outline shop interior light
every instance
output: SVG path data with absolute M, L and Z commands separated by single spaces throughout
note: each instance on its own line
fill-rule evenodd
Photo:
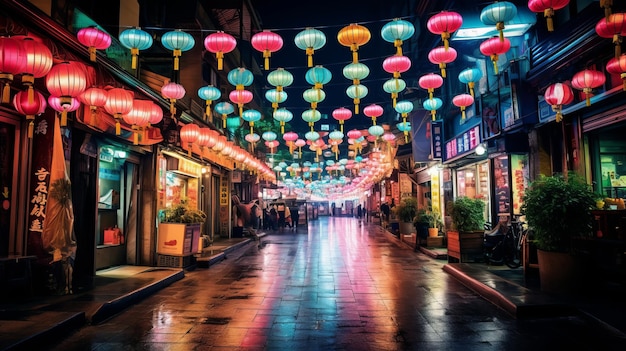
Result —
M 115 150 L 114 154 L 114 158 L 123 159 L 124 159 L 128 156 L 127 155 L 126 151 L 120 150 Z
M 491 38 L 498 35 L 498 32 L 495 28 L 495 26 L 485 26 L 480 20 L 479 13 L 462 13 L 463 19 L 463 23 L 461 27 L 451 35 L 451 40 L 471 40 Z M 510 37 L 521 36 L 533 26 L 536 22 L 536 14 L 525 8 L 519 7 L 516 16 L 510 21 L 506 22 L 506 25 L 503 31 L 505 37 Z
M 486 146 L 485 148 L 484 144 L 480 144 L 476 147 L 475 152 L 476 154 L 480 156 L 484 155 L 486 152 Z

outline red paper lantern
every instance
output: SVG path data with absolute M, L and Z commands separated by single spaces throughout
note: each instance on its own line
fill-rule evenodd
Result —
M 495 75 L 499 74 L 498 73 L 498 67 L 497 63 L 499 55 L 506 53 L 510 49 L 511 45 L 509 39 L 505 38 L 501 39 L 498 37 L 492 38 L 486 40 L 480 44 L 480 50 L 482 54 L 490 57 L 493 63 Z
M 543 13 L 547 21 L 547 25 L 548 31 L 552 32 L 554 30 L 552 17 L 554 16 L 554 10 L 558 10 L 563 8 L 568 5 L 570 0 L 529 0 L 528 4 L 528 8 L 533 12 L 538 13 Z
M 553 111 L 556 112 L 556 121 L 559 122 L 562 120 L 562 114 L 561 112 L 562 106 L 570 103 L 573 101 L 574 95 L 572 89 L 568 85 L 561 83 L 555 83 L 547 88 L 544 94 L 545 101 L 551 105 Z
M 28 132 L 28 137 L 32 138 L 34 130 L 34 122 L 35 116 L 40 114 L 44 112 L 47 105 L 44 96 L 40 93 L 35 90 L 33 92 L 34 98 L 31 100 L 28 93 L 23 91 L 19 92 L 14 96 L 13 101 L 13 105 L 17 112 L 21 114 L 25 115 L 27 121 L 29 121 Z
M 586 69 L 582 71 L 575 74 L 571 81 L 572 87 L 579 90 L 583 90 L 586 100 L 586 106 L 590 106 L 590 95 L 593 89 L 603 85 L 605 82 L 606 78 L 602 72 L 594 70 Z
M 52 67 L 46 78 L 46 85 L 50 94 L 60 97 L 60 104 L 70 104 L 73 98 L 77 97 L 85 90 L 87 78 L 84 68 L 76 62 L 64 61 Z
M 179 135 L 182 144 L 187 147 L 189 156 L 191 156 L 192 144 L 198 140 L 200 132 L 200 128 L 197 124 L 190 123 L 181 127 Z
M 196 141 L 202 152 L 205 147 L 207 148 L 211 148 L 216 144 L 217 140 L 218 133 L 215 131 L 207 127 L 201 127 L 199 130 L 198 138 Z
M 173 116 L 176 114 L 176 110 L 175 105 L 176 100 L 184 98 L 186 92 L 183 86 L 181 84 L 170 82 L 161 87 L 162 96 L 170 101 L 170 111 Z
M 14 76 L 22 72 L 25 65 L 25 53 L 22 46 L 18 40 L 8 37 L 1 36 L 0 39 L 0 81 L 5 84 L 1 93 L 2 103 L 9 103 L 10 99 L 10 85 L 14 78 Z
M 433 99 L 434 90 L 442 86 L 443 84 L 443 79 L 440 75 L 433 73 L 429 73 L 419 78 L 418 82 L 419 86 L 428 91 L 430 99 Z
M 450 34 L 454 32 L 460 28 L 463 22 L 462 16 L 458 13 L 449 11 L 442 11 L 442 12 L 432 16 L 427 23 L 427 27 L 430 32 L 434 34 L 440 34 L 444 43 L 444 48 L 447 50 L 449 47 L 448 39 L 450 38 Z
M 298 140 L 298 134 L 294 132 L 288 132 L 284 134 L 283 133 L 283 138 L 288 146 L 290 151 L 290 154 L 292 154 L 294 150 L 293 149 L 295 145 L 295 141 Z
M 455 49 L 451 48 L 437 47 L 432 49 L 429 53 L 428 58 L 430 62 L 434 64 L 438 64 L 441 71 L 441 76 L 446 79 L 446 64 L 454 61 L 457 57 L 457 53 Z
M 236 104 L 238 104 L 237 105 L 239 109 L 239 113 L 240 117 L 242 116 L 243 112 L 243 105 L 248 103 L 252 101 L 253 97 L 253 93 L 249 91 L 245 90 L 235 90 L 230 92 L 229 97 L 230 101 Z
M 143 127 L 147 126 L 149 122 L 152 111 L 152 107 L 153 103 L 147 100 L 142 100 L 134 99 L 132 109 L 128 113 L 123 115 L 122 117 L 125 122 L 130 125 L 133 132 L 133 141 L 134 145 L 138 145 L 139 133 Z
M 387 73 L 392 73 L 394 78 L 399 78 L 401 73 L 403 73 L 409 70 L 411 66 L 411 61 L 408 57 L 404 56 L 395 55 L 385 59 L 383 62 L 383 68 Z
M 376 118 L 382 115 L 384 111 L 382 107 L 376 104 L 371 104 L 364 108 L 363 112 L 364 114 L 372 119 L 373 125 L 376 125 Z
M 333 118 L 339 121 L 340 127 L 341 132 L 343 132 L 343 127 L 344 121 L 349 119 L 352 117 L 352 113 L 349 109 L 342 107 L 341 107 L 334 110 L 333 110 L 332 114 Z
M 95 27 L 87 27 L 79 30 L 77 34 L 77 38 L 80 43 L 88 47 L 89 55 L 90 53 L 90 60 L 94 62 L 96 61 L 96 50 L 104 50 L 108 48 L 111 44 L 111 38 L 109 34 Z
M 29 98 L 32 98 L 32 91 L 35 78 L 40 78 L 46 76 L 52 68 L 53 64 L 53 56 L 49 48 L 41 42 L 29 37 L 25 37 L 21 43 L 26 55 L 25 65 L 22 71 L 22 84 L 28 87 L 29 94 Z
M 152 103 L 150 116 L 149 123 L 149 124 L 153 125 L 161 122 L 163 117 L 163 112 L 162 108 L 158 105 L 154 103 Z
M 79 95 L 79 100 L 90 107 L 91 114 L 90 119 L 90 125 L 94 126 L 96 117 L 97 108 L 105 105 L 107 98 L 107 93 L 105 89 L 95 88 L 89 88 Z
M 623 81 L 623 90 L 626 91 L 626 54 L 621 54 L 618 59 L 613 58 L 607 62 L 606 67 L 607 71 L 612 74 L 619 75 Z
M 71 98 L 71 102 L 69 104 L 65 103 L 62 103 L 60 98 L 51 94 L 48 99 L 48 105 L 56 111 L 61 113 L 60 126 L 66 126 L 67 122 L 67 113 L 72 112 L 76 110 L 80 107 L 80 101 L 75 98 Z
M 215 53 L 218 61 L 218 70 L 223 70 L 223 58 L 225 53 L 228 53 L 234 50 L 237 44 L 236 40 L 233 36 L 222 31 L 218 31 L 218 32 L 210 34 L 205 38 L 204 43 L 205 48 L 210 52 Z
M 132 110 L 133 104 L 133 95 L 131 92 L 121 88 L 114 88 L 107 91 L 107 100 L 104 106 L 105 110 L 114 117 L 116 124 L 116 135 L 121 135 L 121 127 L 120 120 L 122 119 L 122 115 L 126 114 Z
M 264 30 L 264 31 L 254 34 L 251 39 L 251 43 L 254 48 L 258 51 L 263 52 L 264 62 L 264 69 L 269 71 L 269 58 L 271 57 L 271 53 L 277 51 L 281 49 L 283 45 L 283 40 L 281 36 L 268 30 Z
M 606 18 L 601 19 L 596 25 L 595 29 L 597 33 L 600 37 L 607 38 L 612 38 L 615 46 L 615 58 L 618 58 L 621 54 L 621 45 L 622 37 L 626 35 L 626 13 L 615 13 Z
M 465 120 L 466 115 L 465 112 L 465 108 L 472 105 L 474 102 L 474 98 L 472 95 L 468 94 L 461 94 L 456 96 L 455 96 L 452 101 L 455 106 L 460 107 L 460 108 L 462 112 L 462 120 Z

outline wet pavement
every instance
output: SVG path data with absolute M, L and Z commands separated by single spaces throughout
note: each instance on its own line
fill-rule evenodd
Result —
M 539 294 L 532 300 L 533 291 L 491 273 L 484 284 L 467 284 L 473 274 L 483 280 L 486 270 L 472 272 L 472 265 L 451 264 L 414 250 L 377 225 L 360 225 L 355 218 L 323 218 L 309 223 L 308 231 L 269 233 L 258 241 L 239 246 L 208 266 L 185 272 L 184 279 L 177 280 L 96 325 L 87 325 L 68 335 L 61 342 L 50 342 L 40 349 L 61 350 L 388 350 L 544 350 L 562 349 L 585 350 L 620 350 L 626 348 L 626 339 L 571 310 L 555 308 L 535 315 L 533 307 L 547 306 L 550 298 Z M 491 284 L 503 291 L 498 293 L 489 288 Z M 526 312 L 519 314 L 519 306 L 525 306 Z M 516 302 L 513 294 L 521 293 Z M 498 294 L 503 302 L 498 304 Z

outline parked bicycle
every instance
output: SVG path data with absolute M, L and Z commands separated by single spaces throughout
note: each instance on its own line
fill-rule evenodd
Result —
M 501 221 L 492 229 L 485 231 L 483 244 L 485 261 L 488 264 L 505 264 L 511 268 L 518 268 L 522 262 L 522 247 L 528 233 L 527 229 L 524 222 L 520 220 L 519 216 L 515 216 L 513 221 Z

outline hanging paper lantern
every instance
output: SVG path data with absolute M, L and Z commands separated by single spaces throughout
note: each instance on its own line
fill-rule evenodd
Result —
M 13 105 L 17 112 L 23 115 L 25 115 L 26 119 L 29 123 L 28 128 L 28 138 L 32 138 L 34 130 L 34 122 L 35 116 L 40 114 L 44 112 L 47 106 L 46 101 L 43 95 L 34 89 L 33 94 L 34 96 L 31 102 L 27 92 L 19 92 L 14 96 L 13 101 Z
M 436 119 L 436 110 L 437 110 L 442 107 L 443 103 L 444 102 L 440 99 L 435 97 L 435 98 L 430 99 L 426 99 L 423 103 L 424 110 L 425 109 L 431 111 L 432 120 L 435 121 Z
M 434 89 L 440 88 L 443 84 L 443 78 L 439 75 L 434 73 L 426 74 L 419 78 L 418 83 L 420 87 L 427 90 L 429 94 L 429 99 L 433 98 Z
M 360 80 L 364 79 L 370 74 L 370 70 L 365 64 L 359 63 L 351 63 L 343 67 L 343 74 L 345 78 L 352 80 L 353 84 L 356 85 L 360 84 Z
M 315 141 L 319 139 L 320 137 L 319 133 L 314 131 L 310 131 L 305 134 L 305 138 L 310 141 Z
M 22 73 L 26 62 L 26 54 L 19 40 L 8 37 L 0 36 L 0 81 L 5 84 L 1 92 L 2 103 L 10 103 L 10 85 L 17 74 Z
M 293 82 L 293 75 L 288 71 L 283 68 L 277 68 L 277 69 L 269 73 L 267 77 L 267 80 L 269 84 L 275 87 L 278 92 L 282 92 L 284 87 L 290 86 Z
M 613 4 L 613 0 L 599 0 L 600 7 L 604 9 L 605 14 L 605 18 L 608 22 L 610 16 L 612 13 L 611 7 Z
M 282 108 L 273 112 L 273 118 L 279 122 L 281 129 L 281 133 L 284 133 L 284 129 L 285 123 L 290 122 L 293 118 L 293 113 L 288 110 L 284 108 Z
M 264 62 L 264 69 L 269 71 L 269 58 L 271 57 L 271 53 L 277 51 L 281 49 L 283 45 L 283 40 L 280 35 L 272 32 L 268 30 L 264 30 L 261 32 L 257 33 L 252 36 L 251 41 L 252 46 L 258 51 L 263 52 Z
M 260 112 L 256 110 L 252 109 L 243 112 L 241 116 L 243 120 L 247 121 L 249 124 L 250 130 L 250 134 L 254 134 L 254 123 L 260 120 L 261 120 L 262 116 Z
M 585 95 L 586 101 L 586 106 L 590 106 L 590 95 L 593 89 L 602 86 L 605 82 L 606 79 L 603 73 L 595 70 L 586 69 L 582 71 L 577 73 L 576 73 L 572 79 L 571 83 L 573 88 L 583 91 Z
M 382 65 L 384 70 L 389 73 L 392 73 L 394 78 L 400 78 L 401 74 L 409 70 L 411 66 L 411 61 L 408 57 L 399 55 L 395 55 L 390 57 L 389 57 L 384 60 Z
M 349 86 L 346 90 L 346 94 L 351 98 L 353 99 L 354 109 L 354 113 L 357 114 L 359 113 L 359 108 L 360 100 L 366 96 L 367 96 L 368 92 L 368 88 L 361 84 L 357 84 L 359 85 L 353 85 Z
M 358 60 L 358 51 L 359 47 L 366 44 L 371 38 L 371 34 L 369 30 L 365 27 L 357 24 L 351 24 L 347 26 L 342 28 L 338 33 L 337 38 L 340 44 L 344 46 L 349 47 L 353 54 L 353 58 L 352 62 L 357 64 Z
M 242 67 L 231 70 L 228 74 L 227 78 L 230 83 L 231 84 L 236 87 L 236 90 L 242 90 L 246 87 L 251 85 L 253 83 L 254 77 L 252 73 L 248 70 Z
M 447 48 L 443 47 L 437 47 L 432 49 L 429 53 L 428 58 L 431 63 L 438 65 L 441 71 L 441 76 L 446 79 L 446 64 L 453 62 L 457 57 L 457 53 L 455 49 L 451 48 Z
M 262 134 L 262 139 L 266 141 L 272 141 L 276 140 L 277 136 L 276 132 L 268 131 Z
M 532 12 L 539 13 L 543 13 L 547 21 L 547 28 L 549 32 L 552 32 L 554 29 L 552 17 L 554 16 L 554 11 L 558 10 L 563 8 L 569 4 L 569 0 L 528 0 L 528 7 Z
M 288 97 L 287 93 L 283 91 L 284 92 L 280 92 L 276 89 L 269 89 L 265 94 L 266 99 L 270 102 L 272 103 L 272 107 L 275 112 L 278 107 L 278 104 L 284 102 Z
M 462 114 L 462 120 L 465 120 L 466 116 L 466 115 L 465 111 L 466 107 L 471 106 L 474 102 L 474 97 L 468 94 L 460 94 L 456 96 L 455 96 L 452 101 L 455 106 L 460 107 Z
M 92 87 L 94 88 L 89 88 L 79 95 L 79 100 L 84 104 L 89 106 L 91 114 L 90 119 L 90 125 L 93 126 L 95 125 L 95 121 L 97 114 L 97 107 L 104 107 L 107 99 L 107 94 L 106 90 L 98 88 Z
M 356 129 L 351 129 L 347 134 L 348 138 L 353 139 L 357 139 L 361 137 L 362 137 L 362 132 Z
M 121 135 L 121 126 L 120 121 L 123 115 L 129 113 L 133 106 L 133 96 L 131 92 L 121 88 L 114 88 L 107 91 L 107 100 L 104 106 L 105 110 L 114 117 L 116 124 L 116 135 Z
M 605 38 L 612 38 L 615 46 L 615 58 L 618 58 L 621 54 L 621 45 L 622 39 L 626 34 L 626 13 L 616 13 L 611 15 L 606 19 L 602 19 L 597 23 L 595 28 L 596 32 L 600 37 Z
M 408 138 L 411 127 L 410 122 L 404 121 L 402 122 L 397 124 L 396 127 L 402 132 L 403 132 L 405 139 L 405 143 L 408 143 Z
M 312 58 L 314 51 L 323 47 L 326 43 L 326 37 L 324 33 L 319 30 L 312 28 L 308 27 L 295 35 L 294 41 L 297 47 L 302 50 L 306 50 L 307 60 L 307 67 L 313 67 L 313 62 Z
M 382 135 L 382 139 L 387 142 L 391 143 L 395 141 L 396 139 L 395 135 L 393 133 L 387 132 Z
M 95 27 L 88 27 L 80 29 L 77 33 L 77 38 L 80 43 L 88 47 L 88 49 L 90 56 L 90 61 L 95 62 L 96 60 L 96 50 L 106 50 L 111 44 L 111 38 L 109 34 Z
M 313 131 L 313 127 L 315 122 L 319 121 L 321 118 L 321 113 L 318 111 L 314 109 L 310 109 L 302 112 L 301 116 L 303 120 L 309 124 L 311 131 Z
M 128 49 L 130 49 L 132 58 L 131 67 L 133 70 L 137 68 L 137 59 L 140 50 L 145 50 L 151 47 L 153 43 L 152 36 L 138 27 L 136 28 L 132 28 L 126 29 L 120 33 L 119 38 L 121 44 Z
M 142 127 L 148 126 L 152 111 L 152 107 L 153 103 L 147 100 L 141 100 L 135 99 L 133 102 L 133 106 L 131 110 L 126 114 L 122 115 L 124 122 L 130 125 L 133 132 L 133 141 L 134 145 L 138 145 L 139 137 L 139 133 Z
M 67 125 L 67 113 L 75 111 L 81 106 L 79 100 L 75 98 L 71 98 L 70 103 L 61 103 L 61 98 L 53 95 L 48 96 L 48 105 L 53 109 L 61 114 L 60 122 L 60 126 L 63 127 Z
M 308 102 L 310 103 L 311 109 L 316 109 L 318 103 L 323 101 L 326 97 L 326 96 L 325 92 L 321 89 L 310 88 L 310 89 L 305 90 L 303 93 L 303 99 Z
M 226 127 L 232 134 L 232 132 L 240 127 L 241 127 L 242 123 L 241 117 L 240 119 L 239 116 L 235 116 L 233 117 L 228 117 L 226 120 Z
M 406 121 L 406 119 L 409 113 L 413 110 L 414 106 L 412 102 L 407 100 L 401 100 L 403 101 L 398 101 L 395 107 L 395 112 L 400 113 L 403 120 L 404 121 Z
M 474 96 L 474 87 L 475 83 L 482 78 L 482 72 L 477 68 L 467 68 L 459 73 L 458 79 L 463 83 L 468 85 L 469 90 L 472 97 Z
M 373 138 L 375 143 L 375 147 L 377 147 L 377 138 L 383 135 L 384 133 L 384 128 L 378 125 L 374 125 L 368 128 L 368 132 Z
M 441 35 L 442 41 L 444 42 L 444 46 L 446 50 L 449 48 L 449 41 L 450 35 L 461 27 L 463 22 L 463 18 L 459 13 L 450 11 L 443 11 L 439 13 L 432 16 L 427 22 L 427 26 L 428 30 L 432 33 Z
M 189 123 L 181 127 L 179 134 L 180 139 L 182 145 L 187 147 L 188 151 L 188 155 L 191 156 L 192 152 L 192 144 L 198 140 L 200 132 L 200 128 L 197 124 Z
M 505 23 L 513 19 L 517 14 L 517 8 L 513 3 L 505 1 L 496 1 L 496 2 L 484 8 L 481 12 L 480 19 L 483 24 L 488 25 L 495 25 L 497 30 L 499 31 L 499 40 L 504 42 L 504 36 L 503 31 L 505 27 Z
M 335 120 L 339 121 L 340 127 L 341 132 L 343 132 L 343 127 L 344 121 L 349 119 L 352 117 L 352 113 L 349 109 L 342 107 L 341 107 L 332 111 L 332 115 Z
M 324 84 L 327 84 L 332 79 L 332 75 L 331 71 L 320 65 L 318 65 L 309 69 L 308 69 L 305 75 L 305 79 L 309 84 L 314 85 L 313 89 L 322 89 Z
M 64 107 L 65 110 L 69 109 L 74 99 L 78 97 L 85 89 L 86 85 L 86 74 L 82 66 L 74 62 L 65 62 L 54 65 L 46 77 L 46 85 L 48 90 L 51 94 L 59 98 L 59 104 Z M 66 113 L 62 115 L 61 126 L 65 126 L 65 122 Z
M 626 91 L 626 54 L 621 54 L 619 58 L 613 58 L 607 62 L 606 67 L 607 72 L 615 75 L 619 75 L 623 81 L 623 90 Z
M 245 90 L 234 90 L 230 92 L 229 97 L 230 101 L 236 104 L 237 104 L 239 111 L 239 115 L 242 116 L 243 110 L 243 105 L 248 103 L 252 101 L 253 97 L 253 93 L 249 91 Z
M 237 43 L 235 37 L 222 31 L 218 31 L 218 32 L 210 34 L 204 38 L 204 45 L 208 52 L 215 53 L 218 61 L 217 69 L 222 71 L 223 67 L 223 58 L 225 53 L 229 53 L 235 49 Z
M 260 140 L 260 136 L 258 134 L 254 133 L 250 134 L 246 134 L 244 138 L 248 143 L 250 143 L 252 149 L 254 149 L 254 145 Z
M 162 121 L 163 115 L 163 111 L 161 107 L 154 103 L 152 103 L 151 108 L 149 123 L 150 125 L 154 125 L 159 123 Z
M 497 63 L 499 55 L 506 53 L 511 47 L 510 41 L 506 37 L 502 40 L 496 37 L 497 38 L 491 38 L 486 40 L 480 44 L 480 50 L 482 54 L 486 56 L 490 56 L 493 63 L 495 75 L 499 74 L 498 73 L 498 67 Z
M 370 104 L 364 108 L 363 112 L 366 116 L 371 118 L 373 123 L 371 124 L 376 125 L 376 118 L 380 117 L 383 113 L 384 111 L 382 107 L 376 104 Z
M 173 51 L 174 63 L 174 71 L 179 71 L 179 57 L 181 57 L 183 52 L 187 51 L 193 48 L 195 44 L 195 41 L 192 35 L 181 30 L 177 29 L 178 30 L 171 31 L 164 33 L 161 38 L 161 42 L 164 47 L 169 50 Z
M 226 126 L 226 119 L 228 115 L 234 112 L 234 106 L 231 104 L 227 102 L 221 102 L 215 105 L 215 111 L 221 115 L 223 123 L 223 127 L 225 130 Z
M 302 139 L 297 139 L 294 143 L 295 146 L 298 147 L 299 151 L 299 156 L 301 159 L 301 155 L 302 153 L 301 148 L 306 145 L 306 141 Z
M 298 140 L 299 137 L 297 133 L 293 132 L 288 132 L 283 134 L 283 138 L 288 146 L 289 148 L 290 154 L 293 154 L 293 149 L 295 146 L 295 141 Z
M 170 82 L 165 84 L 161 89 L 162 96 L 170 101 L 170 112 L 173 117 L 176 113 L 176 109 L 175 105 L 176 101 L 181 99 L 185 96 L 186 92 L 182 85 L 174 82 Z
M 396 18 L 389 22 L 384 25 L 381 29 L 381 36 L 385 41 L 393 43 L 396 48 L 396 55 L 401 56 L 402 54 L 402 45 L 404 41 L 412 37 L 415 32 L 415 28 L 413 24 L 405 20 L 400 19 Z
M 212 102 L 221 98 L 221 91 L 217 88 L 211 85 L 203 86 L 203 87 L 199 88 L 197 93 L 199 98 L 205 101 L 205 107 L 204 118 L 208 117 L 212 123 L 212 115 L 210 109 Z
M 393 78 L 388 80 L 383 83 L 383 90 L 391 95 L 392 101 L 392 107 L 395 107 L 398 94 L 406 88 L 406 83 L 403 79 L 399 78 Z
M 270 148 L 270 153 L 273 154 L 276 147 L 278 147 L 279 143 L 278 141 L 274 140 L 270 141 L 265 141 L 265 145 L 269 148 Z
M 563 117 L 561 112 L 562 106 L 570 103 L 574 100 L 574 95 L 572 89 L 568 85 L 561 83 L 555 83 L 547 88 L 544 94 L 545 101 L 551 106 L 553 111 L 556 112 L 556 122 L 561 122 Z
M 201 153 L 201 158 L 205 148 L 210 148 L 214 146 L 217 141 L 218 133 L 210 128 L 206 127 L 200 127 L 197 140 L 196 139 L 196 144 L 200 147 Z
M 53 56 L 49 48 L 44 44 L 29 37 L 25 37 L 21 42 L 22 47 L 25 55 L 25 64 L 22 70 L 22 84 L 29 87 L 28 88 L 30 92 L 34 84 L 34 80 L 37 78 L 41 78 L 47 75 L 53 67 Z

